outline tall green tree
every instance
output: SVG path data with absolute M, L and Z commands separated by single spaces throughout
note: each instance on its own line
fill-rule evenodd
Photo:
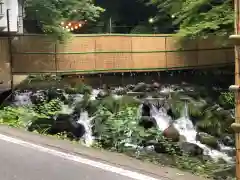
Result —
M 158 13 L 157 13 L 155 18 L 158 19 L 164 14 L 172 18 L 173 25 L 177 25 L 179 29 L 176 29 L 177 35 L 184 38 L 209 37 L 207 36 L 216 35 L 225 37 L 232 33 L 234 28 L 234 11 L 233 0 L 145 0 L 146 3 L 155 5 L 158 9 Z
M 95 6 L 92 0 L 25 0 L 25 6 L 26 18 L 28 19 L 37 20 L 39 23 L 41 28 L 44 33 L 53 35 L 53 37 L 60 39 L 64 39 L 62 38 L 66 37 L 67 33 L 61 26 L 61 22 L 63 21 L 76 20 L 83 20 L 95 21 L 100 15 L 104 10 L 101 7 Z

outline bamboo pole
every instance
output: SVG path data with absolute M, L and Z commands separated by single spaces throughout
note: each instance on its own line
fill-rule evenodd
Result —
M 236 180 L 240 180 L 240 135 L 240 76 L 239 71 L 240 73 L 240 66 L 239 68 L 240 62 L 239 63 L 240 51 L 240 26 L 240 21 L 239 23 L 240 17 L 239 11 L 240 9 L 240 0 L 235 0 L 234 2 L 235 22 L 235 34 L 231 36 L 230 35 L 230 39 L 234 40 L 235 48 L 235 85 L 233 85 L 229 87 L 230 91 L 234 91 L 235 93 L 235 124 L 234 122 L 231 126 L 235 132 L 236 144 Z

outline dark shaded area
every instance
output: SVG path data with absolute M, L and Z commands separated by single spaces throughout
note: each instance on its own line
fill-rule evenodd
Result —
M 12 94 L 12 90 L 8 90 L 0 92 L 0 101 L 1 107 L 5 101 L 6 100 L 10 98 Z

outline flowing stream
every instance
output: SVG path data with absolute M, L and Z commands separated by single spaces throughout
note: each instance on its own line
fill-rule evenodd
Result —
M 176 120 L 172 120 L 170 116 L 168 116 L 166 112 L 163 108 L 157 109 L 156 107 L 152 106 L 151 111 L 151 116 L 155 118 L 156 119 L 159 130 L 163 131 L 168 128 L 171 124 L 178 130 L 179 134 L 185 138 L 187 142 L 192 143 L 197 145 L 204 150 L 203 154 L 206 155 L 210 156 L 212 159 L 217 160 L 222 159 L 226 161 L 227 162 L 231 162 L 233 161 L 232 157 L 228 156 L 225 152 L 228 150 L 232 150 L 233 148 L 222 145 L 224 144 L 219 144 L 220 148 L 220 151 L 212 149 L 206 145 L 201 143 L 201 142 L 196 140 L 197 132 L 192 122 L 189 117 L 188 110 L 188 106 L 186 101 L 185 104 L 181 114 L 180 118 Z
M 179 119 L 173 120 L 167 113 L 166 109 L 162 107 L 158 109 L 153 104 L 150 110 L 151 116 L 155 118 L 159 130 L 163 132 L 165 130 L 172 124 L 178 131 L 180 135 L 184 137 L 187 142 L 192 143 L 197 145 L 204 150 L 203 154 L 209 156 L 216 160 L 221 159 L 225 160 L 227 162 L 232 162 L 233 158 L 227 155 L 227 151 L 233 150 L 233 148 L 225 146 L 219 143 L 220 151 L 212 149 L 206 145 L 201 143 L 202 142 L 196 140 L 197 132 L 189 116 L 188 109 L 188 105 L 186 101 Z M 90 146 L 94 143 L 94 138 L 92 134 L 92 121 L 94 117 L 89 117 L 87 110 L 80 113 L 80 117 L 77 120 L 78 123 L 83 125 L 86 131 L 83 137 L 86 146 Z M 28 105 L 32 104 L 30 97 L 32 92 L 27 91 L 15 94 L 14 105 L 21 106 Z M 75 104 L 83 99 L 83 95 L 78 94 L 73 97 L 73 102 L 71 106 L 67 105 L 62 105 L 61 113 L 66 114 L 72 114 L 74 109 Z M 94 89 L 90 98 L 91 100 L 95 100 L 100 91 L 99 89 Z M 141 116 L 142 104 L 139 108 L 138 116 Z M 120 98 L 121 96 L 116 95 L 115 98 Z M 169 91 L 169 89 L 165 89 L 165 91 Z

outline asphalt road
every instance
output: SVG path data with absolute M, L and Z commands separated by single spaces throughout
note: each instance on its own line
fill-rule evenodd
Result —
M 44 152 L 38 151 L 33 149 L 8 142 L 0 140 L 0 179 L 3 180 L 94 180 L 98 179 L 107 180 L 131 180 L 131 178 L 126 177 L 116 174 L 112 172 L 106 171 L 93 167 L 55 156 Z

